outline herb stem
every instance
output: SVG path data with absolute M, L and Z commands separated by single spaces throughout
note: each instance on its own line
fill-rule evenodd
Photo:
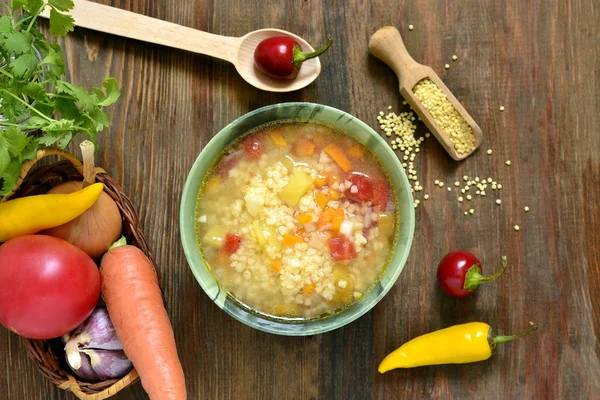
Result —
M 44 1 L 42 4 L 35 13 L 32 14 L 30 23 L 26 30 L 28 33 L 37 19 L 38 16 L 41 12 L 46 6 L 46 4 Z
M 0 122 L 0 126 L 8 126 L 17 127 L 21 127 L 21 125 L 7 122 L 1 121 Z
M 11 79 L 12 79 L 15 77 L 7 71 L 2 68 L 0 68 L 0 73 L 2 73 L 3 74 Z
M 17 96 L 5 89 L 0 89 L 0 91 L 1 91 L 7 94 L 23 104 L 30 109 L 43 118 L 50 122 L 52 121 L 52 119 L 48 117 L 31 105 Z

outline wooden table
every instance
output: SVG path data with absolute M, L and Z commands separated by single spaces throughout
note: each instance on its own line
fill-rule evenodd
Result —
M 112 127 L 101 134 L 98 160 L 121 184 L 137 208 L 161 269 L 159 273 L 187 379 L 189 399 L 391 399 L 396 398 L 577 399 L 600 398 L 600 267 L 599 263 L 600 201 L 600 93 L 599 7 L 594 0 L 482 1 L 426 0 L 399 5 L 391 1 L 284 1 L 236 0 L 220 2 L 200 1 L 134 0 L 105 3 L 213 33 L 236 36 L 264 27 L 286 28 L 318 46 L 331 34 L 335 45 L 322 58 L 323 70 L 318 80 L 302 91 L 286 94 L 263 93 L 246 84 L 227 62 L 80 29 L 61 42 L 67 54 L 69 77 L 76 84 L 94 85 L 110 74 L 119 80 L 124 95 L 111 110 Z M 344 328 L 315 337 L 291 338 L 264 334 L 231 319 L 208 299 L 190 272 L 180 243 L 178 223 L 179 201 L 188 170 L 209 139 L 232 120 L 257 107 L 287 101 L 312 101 L 343 109 L 376 128 L 376 114 L 391 104 L 395 111 L 404 110 L 393 71 L 367 53 L 368 37 L 385 24 L 398 27 L 415 59 L 433 67 L 483 129 L 484 140 L 480 151 L 462 163 L 453 162 L 434 139 L 427 141 L 418 158 L 422 184 L 431 197 L 416 210 L 417 227 L 410 257 L 395 287 L 371 312 Z M 502 346 L 493 358 L 482 363 L 400 370 L 381 375 L 375 369 L 383 357 L 408 339 L 444 326 L 478 320 L 488 322 L 502 334 L 526 330 L 529 321 L 539 322 L 539 332 L 525 339 Z M 44 381 L 27 357 L 19 337 L 0 329 L 0 399 L 68 399 L 73 397 Z M 508 255 L 510 270 L 497 282 L 481 288 L 476 296 L 456 301 L 442 293 L 435 280 L 436 265 L 446 252 L 459 248 L 470 250 L 480 257 L 487 273 L 498 267 L 501 255 Z M 461 205 L 455 195 L 434 186 L 436 178 L 452 185 L 464 175 L 491 177 L 503 183 L 503 190 Z M 118 394 L 117 399 L 142 399 L 147 397 L 139 384 Z M 468 207 L 476 210 L 474 215 L 462 215 Z

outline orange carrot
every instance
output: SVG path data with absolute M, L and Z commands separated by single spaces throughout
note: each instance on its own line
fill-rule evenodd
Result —
M 329 195 L 329 199 L 332 200 L 339 200 L 340 196 L 340 192 L 339 192 L 335 190 L 330 190 Z
M 341 180 L 341 178 L 337 175 L 331 173 L 327 173 L 326 176 L 328 185 L 331 186 L 336 182 L 340 182 Z
M 314 283 L 310 283 L 312 284 L 305 284 L 302 289 L 302 291 L 305 295 L 309 296 L 312 295 L 312 294 L 316 288 L 316 284 Z
M 323 211 L 323 212 L 319 217 L 317 222 L 316 225 L 318 229 L 320 229 L 329 222 L 331 222 L 335 214 L 336 210 L 332 208 L 328 208 Z
M 276 259 L 271 262 L 271 267 L 275 272 L 279 273 L 282 269 L 282 260 L 280 259 Z
M 185 377 L 179 360 L 173 331 L 166 311 L 164 307 L 156 273 L 151 263 L 142 251 L 136 247 L 128 245 L 122 245 L 119 240 L 103 257 L 100 270 L 103 297 L 116 332 L 125 353 L 137 370 L 144 388 L 151 400 L 186 400 Z
M 352 169 L 352 164 L 339 148 L 332 144 L 328 144 L 324 149 L 325 152 L 331 156 L 334 161 L 341 167 L 344 172 L 350 172 Z
M 327 183 L 327 179 L 325 176 L 321 175 L 320 175 L 315 179 L 314 183 L 317 188 L 321 188 L 324 187 Z
M 270 136 L 273 141 L 274 144 L 278 147 L 285 147 L 288 145 L 287 142 L 283 136 L 280 132 L 275 131 L 270 133 Z
M 303 239 L 296 235 L 286 234 L 285 233 L 283 240 L 283 245 L 286 247 L 292 247 L 296 244 L 301 243 L 303 243 Z
M 305 139 L 299 139 L 296 143 L 294 147 L 294 154 L 297 156 L 305 156 L 314 155 L 315 145 L 311 140 Z
M 339 231 L 345 215 L 344 210 L 343 208 L 338 208 L 335 212 L 335 214 L 332 219 L 332 230 L 336 232 Z
M 308 214 L 304 213 L 306 214 L 300 214 L 297 218 L 298 222 L 301 224 L 308 224 L 312 222 L 312 215 Z
M 324 210 L 328 202 L 328 198 L 327 197 L 323 192 L 320 191 L 315 194 L 315 200 L 319 207 L 323 210 Z
M 352 145 L 348 150 L 348 155 L 354 158 L 359 159 L 364 157 L 365 155 L 364 149 L 359 145 Z

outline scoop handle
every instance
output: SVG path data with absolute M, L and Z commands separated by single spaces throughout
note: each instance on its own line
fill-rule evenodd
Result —
M 74 8 L 70 13 L 74 19 L 77 26 L 119 36 L 161 45 L 207 55 L 235 63 L 242 42 L 241 38 L 221 36 L 205 32 L 132 12 L 84 0 L 74 0 Z M 50 12 L 48 8 L 39 15 L 45 18 L 49 18 Z
M 422 65 L 418 63 L 411 57 L 406 48 L 399 32 L 395 27 L 389 26 L 385 26 L 374 33 L 371 37 L 369 43 L 369 51 L 376 57 L 391 67 L 396 74 L 400 82 L 400 87 L 404 86 L 403 83 L 415 69 L 422 67 Z

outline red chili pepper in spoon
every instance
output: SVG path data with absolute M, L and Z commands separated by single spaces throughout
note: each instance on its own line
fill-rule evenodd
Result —
M 455 298 L 461 298 L 472 294 L 478 288 L 480 284 L 494 281 L 501 276 L 507 267 L 507 260 L 505 256 L 502 257 L 502 265 L 499 271 L 490 276 L 483 276 L 480 261 L 472 254 L 463 250 L 458 250 L 449 253 L 442 259 L 438 267 L 437 274 L 437 280 L 444 291 Z
M 271 77 L 276 79 L 289 80 L 293 79 L 297 76 L 303 62 L 309 59 L 317 57 L 326 51 L 332 45 L 332 40 L 330 37 L 327 43 L 319 49 L 313 52 L 303 52 L 299 44 L 294 38 L 287 36 L 277 36 L 268 38 L 260 42 L 256 48 L 254 54 L 255 65 L 261 71 Z

